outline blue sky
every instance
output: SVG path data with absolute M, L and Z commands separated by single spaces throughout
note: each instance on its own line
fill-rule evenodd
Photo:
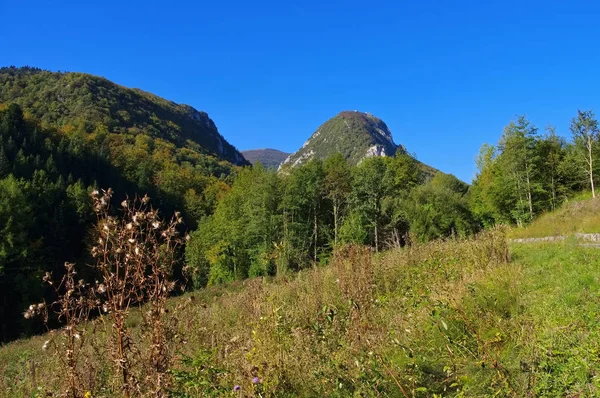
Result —
M 209 113 L 223 135 L 240 150 L 269 147 L 291 152 L 299 148 L 321 123 L 343 110 L 365 110 L 385 120 L 398 143 L 402 143 L 421 160 L 469 182 L 475 171 L 474 158 L 483 142 L 496 143 L 505 125 L 518 114 L 526 114 L 541 130 L 549 123 L 556 125 L 561 134 L 568 135 L 568 123 L 578 108 L 600 110 L 600 2 L 592 1 L 384 1 L 187 1 L 44 1 L 0 0 L 0 65 L 30 65 L 52 70 L 77 71 L 100 75 L 126 86 L 141 88 L 180 103 L 186 103 Z

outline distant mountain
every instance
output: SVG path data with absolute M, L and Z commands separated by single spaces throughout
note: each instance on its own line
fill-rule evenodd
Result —
M 134 136 L 142 134 L 169 142 L 180 148 L 184 148 L 238 165 L 249 164 L 239 151 L 223 138 L 212 121 L 205 112 L 199 111 L 190 106 L 176 103 L 138 89 L 131 89 L 116 84 L 104 78 L 82 73 L 51 72 L 29 67 L 18 68 L 12 67 L 0 68 L 0 103 L 17 103 L 27 112 L 47 126 L 60 128 L 64 126 L 73 126 L 85 132 L 92 132 L 106 128 L 108 132 Z
M 351 164 L 357 164 L 364 158 L 374 156 L 394 156 L 397 151 L 406 152 L 405 148 L 394 143 L 390 130 L 382 120 L 370 114 L 356 111 L 343 111 L 320 126 L 297 152 L 290 155 L 279 168 L 284 170 L 288 168 L 298 166 L 313 158 L 324 159 L 336 153 L 340 153 L 346 157 Z
M 244 157 L 251 163 L 254 164 L 259 161 L 267 168 L 274 169 L 276 170 L 280 165 L 291 154 L 274 149 L 266 149 L 247 150 L 241 152 Z

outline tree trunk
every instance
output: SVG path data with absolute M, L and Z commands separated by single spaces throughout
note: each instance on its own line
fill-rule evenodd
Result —
M 375 242 L 375 247 L 377 253 L 378 251 L 378 224 L 376 220 L 374 228 Z
M 338 240 L 338 206 L 337 199 L 335 199 L 334 202 L 333 213 L 334 211 L 334 244 L 337 248 Z
M 591 186 L 592 194 L 593 198 L 595 198 L 595 191 L 593 175 L 593 165 L 592 144 L 592 137 L 588 135 L 588 158 L 590 182 Z
M 533 213 L 532 198 L 531 187 L 530 182 L 529 171 L 526 172 L 527 189 L 527 193 L 529 209 L 530 217 L 530 221 L 533 220 Z
M 555 210 L 556 202 L 556 189 L 555 182 L 554 173 L 553 171 L 551 178 L 552 196 L 552 209 Z
M 314 261 L 316 264 L 317 260 L 317 254 L 318 236 L 318 224 L 317 211 L 317 207 L 315 204 L 314 209 Z

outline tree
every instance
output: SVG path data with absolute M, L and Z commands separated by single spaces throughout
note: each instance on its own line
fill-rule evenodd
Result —
M 537 132 L 537 128 L 528 121 L 525 116 L 519 116 L 516 122 L 512 121 L 505 127 L 503 136 L 500 140 L 499 147 L 501 153 L 499 158 L 500 166 L 513 187 L 516 205 L 513 211 L 513 216 L 519 225 L 523 222 L 525 217 L 532 221 L 534 214 L 533 191 L 538 188 L 536 177 L 537 165 L 539 158 L 536 151 L 536 144 L 538 139 Z
M 557 135 L 555 127 L 548 125 L 546 134 L 538 143 L 540 156 L 542 160 L 542 164 L 541 173 L 544 178 L 544 184 L 547 185 L 550 195 L 550 208 L 554 210 L 558 203 L 558 197 L 562 189 L 561 182 L 560 166 L 565 156 L 564 146 L 565 146 L 564 140 Z
M 338 242 L 339 229 L 341 225 L 341 220 L 343 216 L 343 210 L 347 204 L 347 200 L 352 190 L 352 175 L 351 170 L 346 160 L 341 154 L 337 153 L 324 162 L 325 178 L 324 182 L 325 188 L 325 195 L 332 203 L 334 227 L 334 245 L 337 246 Z
M 368 223 L 373 234 L 373 244 L 377 252 L 380 247 L 380 236 L 379 232 L 382 212 L 381 213 L 382 202 L 389 188 L 384 183 L 386 172 L 386 167 L 385 160 L 380 157 L 372 157 L 364 160 L 354 169 L 353 200 L 353 208 L 363 216 L 359 218 Z
M 0 178 L 2 178 L 7 177 L 11 170 L 11 165 L 5 152 L 2 144 L 1 137 L 0 139 Z
M 577 116 L 572 119 L 570 127 L 576 149 L 577 148 L 582 164 L 586 171 L 589 181 L 593 197 L 595 198 L 594 171 L 594 162 L 596 155 L 595 150 L 597 146 L 599 138 L 599 132 L 598 123 L 592 110 L 586 111 L 578 110 Z
M 408 213 L 410 221 L 411 232 L 419 241 L 424 241 L 457 235 L 465 236 L 477 230 L 472 214 L 469 209 L 465 197 L 465 184 L 453 176 L 438 172 L 431 181 L 414 189 L 411 193 L 408 203 Z
M 11 175 L 0 180 L 0 272 L 12 261 L 26 256 L 28 248 L 28 230 L 32 219 L 31 208 L 27 199 L 25 191 L 26 187 L 24 183 L 17 180 Z

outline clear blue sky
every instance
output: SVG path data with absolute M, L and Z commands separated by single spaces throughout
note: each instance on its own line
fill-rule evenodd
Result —
M 595 109 L 600 115 L 600 2 L 567 0 L 526 1 L 311 1 L 113 1 L 44 1 L 0 0 L 0 65 L 30 65 L 52 70 L 77 71 L 100 75 L 126 86 L 141 88 L 177 102 L 186 103 L 209 113 L 223 135 L 239 149 L 270 147 L 294 152 L 322 122 L 344 109 L 368 111 L 386 121 L 397 143 L 402 143 L 421 160 L 470 182 L 475 170 L 474 158 L 483 142 L 496 143 L 503 127 L 516 115 L 525 113 L 540 129 L 554 123 L 561 134 L 568 135 L 568 123 L 578 108 Z

